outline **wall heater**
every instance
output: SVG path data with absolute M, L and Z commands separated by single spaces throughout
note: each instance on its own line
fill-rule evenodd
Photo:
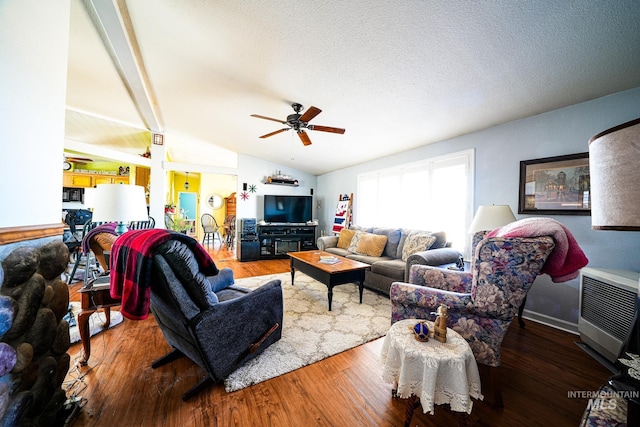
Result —
M 612 365 L 602 362 L 610 368 L 620 356 L 629 338 L 635 319 L 639 281 L 639 273 L 621 270 L 596 269 L 586 267 L 581 270 L 580 279 L 580 301 L 578 327 L 581 339 L 586 345 L 598 353 L 593 357 L 601 356 Z

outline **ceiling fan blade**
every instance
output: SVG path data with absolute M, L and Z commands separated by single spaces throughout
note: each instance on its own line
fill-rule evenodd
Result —
M 299 130 L 298 132 L 297 130 L 298 135 L 305 146 L 311 145 L 312 143 L 307 133 L 303 130 Z
M 268 117 L 256 114 L 252 114 L 249 116 L 254 117 L 269 120 L 277 122 L 282 124 L 286 124 L 286 121 L 285 121 L 278 119 Z
M 85 163 L 93 162 L 93 159 L 87 158 L 75 157 L 71 157 L 67 156 L 66 159 L 68 161 L 76 163 Z
M 290 128 L 284 128 L 279 130 L 260 136 L 260 138 L 266 138 L 280 133 L 286 131 L 290 130 Z
M 335 133 L 340 134 L 344 134 L 346 129 L 331 127 L 316 125 L 310 125 L 307 127 L 311 130 L 312 130 Z
M 311 106 L 306 110 L 302 116 L 300 116 L 299 120 L 303 122 L 308 122 L 318 115 L 322 110 L 318 109 L 317 107 Z

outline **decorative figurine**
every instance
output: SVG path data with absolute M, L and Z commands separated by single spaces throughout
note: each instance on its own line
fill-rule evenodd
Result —
M 441 304 L 438 308 L 436 312 L 436 319 L 434 323 L 434 338 L 441 342 L 446 343 L 446 332 L 447 328 L 448 318 L 447 305 Z
M 424 321 L 422 321 L 418 323 L 413 327 L 414 337 L 415 339 L 419 341 L 426 342 L 429 340 L 429 329 L 428 324 Z

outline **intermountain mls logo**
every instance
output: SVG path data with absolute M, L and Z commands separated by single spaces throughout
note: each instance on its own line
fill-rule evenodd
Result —
M 568 398 L 573 398 L 588 399 L 587 410 L 612 410 L 616 409 L 619 399 L 635 399 L 640 398 L 640 391 L 624 391 L 602 390 L 597 391 L 568 391 Z

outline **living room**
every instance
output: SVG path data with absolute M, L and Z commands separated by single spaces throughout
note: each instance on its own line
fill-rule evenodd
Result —
M 475 150 L 474 166 L 475 172 L 474 205 L 508 204 L 518 213 L 519 161 L 586 152 L 589 138 L 604 130 L 638 117 L 640 109 L 640 84 L 635 84 L 600 96 L 590 97 L 578 103 L 540 111 L 527 117 L 444 139 L 404 151 L 317 175 L 284 163 L 269 161 L 251 154 L 238 154 L 235 168 L 212 168 L 211 172 L 230 171 L 237 175 L 240 194 L 242 183 L 261 185 L 266 175 L 281 169 L 301 181 L 295 191 L 305 195 L 314 188 L 317 216 L 322 229 L 327 230 L 333 218 L 337 194 L 358 193 L 357 180 L 358 174 L 469 149 Z M 8 209 L 0 222 L 0 226 L 15 234 L 33 235 L 33 230 L 59 229 L 61 169 L 59 160 L 64 147 L 64 117 L 66 106 L 66 81 L 68 33 L 57 29 L 68 21 L 68 11 L 15 12 L 12 5 L 6 5 L 12 11 L 10 20 L 2 11 L 2 39 L 22 40 L 22 44 L 0 52 L 13 60 L 1 92 L 8 108 L 0 132 L 5 145 L 3 177 L 6 184 L 2 191 L 5 200 L 20 208 Z M 633 233 L 591 230 L 590 216 L 554 216 L 570 229 L 590 260 L 590 267 L 637 270 L 640 241 Z M 525 312 L 528 317 L 573 332 L 577 321 L 579 286 L 577 280 L 555 285 L 547 278 L 541 277 L 530 292 Z M 238 217 L 259 217 L 256 197 L 251 193 L 248 200 L 238 201 Z M 252 107 L 249 112 L 275 115 L 288 113 L 286 104 L 282 113 L 257 110 Z M 344 125 L 350 131 L 346 117 L 327 124 Z M 451 188 L 451 197 L 459 197 L 458 189 Z M 380 144 L 393 144 L 393 140 L 376 142 Z M 48 41 L 47 49 L 42 48 L 43 39 Z M 338 147 L 349 142 L 340 140 Z M 123 346 L 136 344 L 128 341 Z M 151 376 L 156 372 L 144 372 Z

